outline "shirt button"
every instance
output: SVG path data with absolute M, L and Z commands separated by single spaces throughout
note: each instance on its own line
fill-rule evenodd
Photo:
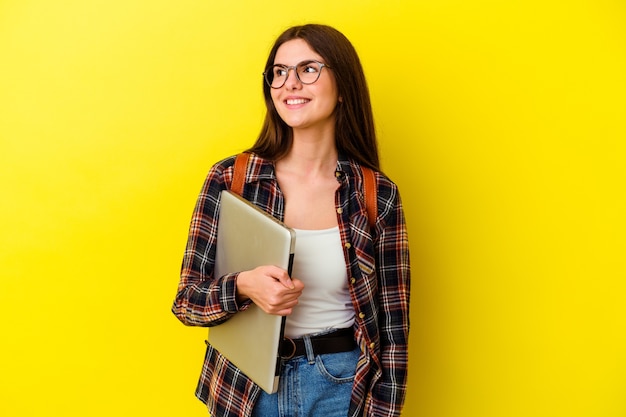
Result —
M 344 213 L 343 212 L 343 210 L 341 207 L 337 209 L 337 213 L 340 214 Z
M 351 248 L 351 244 L 349 243 L 345 243 L 345 248 L 349 249 Z
M 363 319 L 364 317 L 365 319 L 365 314 L 361 312 L 360 314 L 359 312 L 359 318 Z

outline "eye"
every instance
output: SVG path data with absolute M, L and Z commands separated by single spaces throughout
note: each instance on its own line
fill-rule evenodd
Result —
M 282 77 L 286 76 L 287 72 L 287 68 L 280 66 L 275 66 L 273 69 L 273 73 L 274 77 Z
M 320 71 L 320 65 L 315 62 L 307 62 L 309 63 L 304 63 L 300 65 L 300 73 L 305 73 L 314 74 Z

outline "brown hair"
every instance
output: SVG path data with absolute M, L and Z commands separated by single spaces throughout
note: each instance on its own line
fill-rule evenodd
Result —
M 296 39 L 304 39 L 312 49 L 321 56 L 331 69 L 335 78 L 339 96 L 343 99 L 336 106 L 336 124 L 335 129 L 336 143 L 339 153 L 354 159 L 362 165 L 379 170 L 379 162 L 378 149 L 369 92 L 360 60 L 352 44 L 341 32 L 329 26 L 316 24 L 309 24 L 301 26 L 295 26 L 288 29 L 277 38 L 270 52 L 265 68 L 273 65 L 278 48 L 285 42 Z M 270 88 L 263 79 L 263 90 L 267 111 L 261 131 L 255 144 L 248 150 L 268 159 L 277 160 L 284 156 L 291 148 L 293 137 L 292 129 L 280 118 L 272 101 Z

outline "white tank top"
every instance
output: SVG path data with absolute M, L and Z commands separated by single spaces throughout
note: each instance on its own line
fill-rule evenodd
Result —
M 306 334 L 317 333 L 332 328 L 344 328 L 351 327 L 354 322 L 354 310 L 349 292 L 345 261 L 338 226 L 330 229 L 318 230 L 305 230 L 295 229 L 296 239 L 292 276 L 304 282 L 304 289 L 297 305 L 286 319 L 285 336 L 292 338 L 297 338 Z

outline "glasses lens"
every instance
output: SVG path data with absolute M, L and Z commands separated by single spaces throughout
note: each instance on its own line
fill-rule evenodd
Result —
M 273 88 L 281 88 L 285 83 L 289 75 L 290 69 L 295 69 L 296 74 L 299 81 L 304 84 L 310 84 L 314 83 L 319 79 L 321 71 L 324 65 L 316 61 L 306 61 L 301 63 L 294 67 L 289 67 L 282 65 L 274 65 L 268 68 L 264 73 L 267 84 Z
M 275 65 L 268 68 L 265 73 L 265 78 L 268 85 L 274 88 L 279 88 L 285 83 L 287 76 L 288 69 L 286 67 L 279 65 Z
M 298 63 L 297 69 L 298 77 L 302 83 L 307 84 L 311 84 L 317 81 L 320 75 L 322 67 L 320 63 L 313 61 Z

